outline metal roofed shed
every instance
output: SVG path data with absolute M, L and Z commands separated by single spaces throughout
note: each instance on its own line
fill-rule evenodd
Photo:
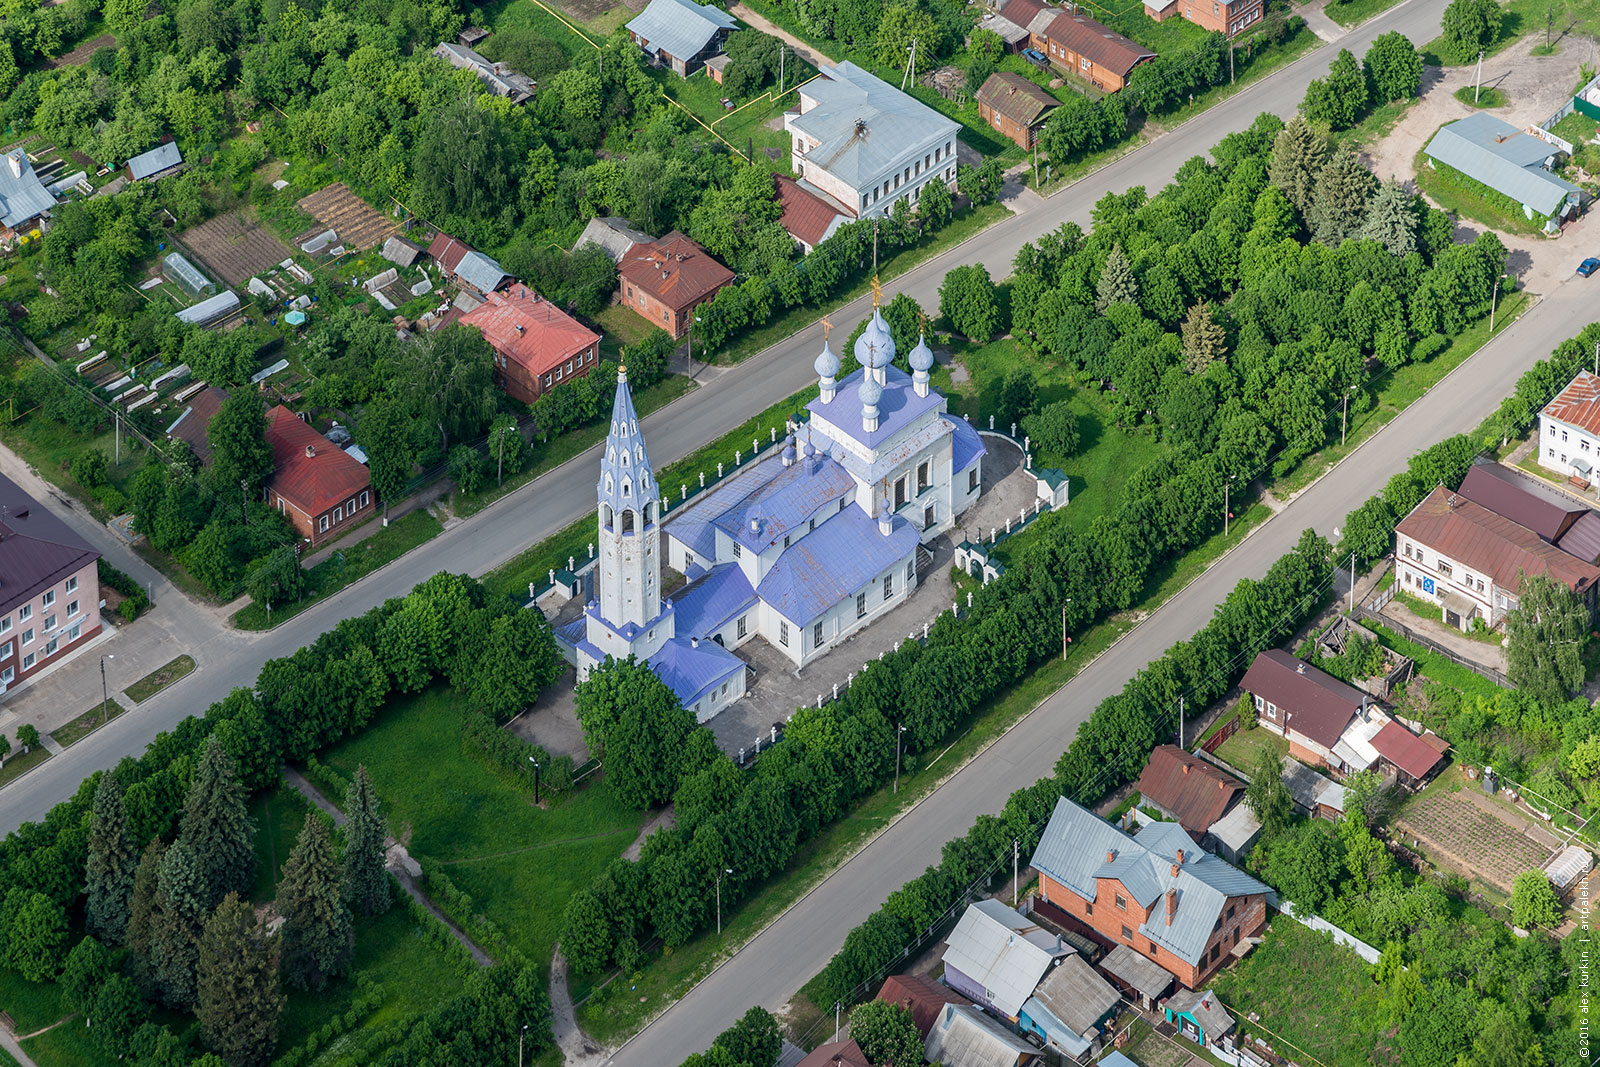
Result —
M 14 229 L 19 229 L 56 206 L 56 202 L 36 175 L 32 163 L 23 148 L 17 148 L 0 158 L 0 225 Z
M 1216 845 L 1216 853 L 1233 864 L 1241 864 L 1259 838 L 1262 828 L 1261 823 L 1245 803 L 1238 803 L 1210 827 L 1209 835 Z
M 426 252 L 421 246 L 402 237 L 396 236 L 390 236 L 385 241 L 382 247 L 381 254 L 383 258 L 399 266 L 410 266 Z
M 176 313 L 176 317 L 181 321 L 201 325 L 207 325 L 230 314 L 241 306 L 240 298 L 231 290 L 225 290 L 218 294 Z
M 1166 1018 L 1177 1025 L 1181 1033 L 1203 1045 L 1213 1045 L 1234 1028 L 1236 1021 L 1217 998 L 1211 989 L 1201 991 L 1181 990 L 1173 994 L 1164 1005 Z
M 1018 1036 L 1009 1032 L 975 1006 L 947 1005 L 930 1031 L 924 1045 L 925 1058 L 944 1067 L 1016 1067 L 1032 1063 L 1037 1057 L 1037 1049 Z
M 216 285 L 209 280 L 181 253 L 175 251 L 165 256 L 162 262 L 162 274 L 192 296 L 216 292 Z
M 1100 964 L 1100 969 L 1118 981 L 1147 1005 L 1154 1005 L 1176 982 L 1176 977 L 1154 961 L 1136 952 L 1128 945 L 1118 945 Z
M 738 23 L 732 16 L 716 7 L 695 3 L 691 0 L 651 0 L 648 7 L 625 25 L 628 31 L 647 53 L 653 56 L 663 52 L 673 59 L 684 62 L 690 61 L 711 46 L 714 37 L 737 28 Z
M 1594 857 L 1586 850 L 1578 846 L 1569 844 L 1560 850 L 1554 858 L 1544 866 L 1544 871 L 1559 895 L 1563 896 L 1572 891 L 1595 866 Z
M 949 937 L 943 958 L 946 984 L 957 991 L 1015 1021 L 1042 978 L 1060 961 L 1076 952 L 1061 939 L 998 900 L 986 899 L 970 905 Z
M 128 176 L 135 181 L 159 177 L 180 166 L 183 162 L 182 156 L 175 142 L 168 142 L 128 159 L 127 168 Z
M 1346 810 L 1346 792 L 1344 786 L 1325 777 L 1306 765 L 1286 755 L 1282 761 L 1285 783 L 1296 806 L 1311 815 L 1338 819 Z
M 1115 1013 L 1121 1001 L 1119 992 L 1077 955 L 1067 958 L 1045 977 L 1023 1008 L 1022 1019 L 1032 1030 L 1069 1055 L 1077 1058 L 1089 1051 L 1098 1037 L 1102 1024 Z
M 493 259 L 477 251 L 470 251 L 461 257 L 455 271 L 456 277 L 479 292 L 487 294 L 499 288 L 509 277 L 502 267 Z
M 1543 215 L 1547 230 L 1558 226 L 1557 219 L 1578 207 L 1583 190 L 1547 170 L 1550 159 L 1560 151 L 1556 147 L 1485 112 L 1479 112 L 1440 128 L 1424 150 L 1431 164 L 1443 164 L 1516 201 L 1530 220 Z
M 652 238 L 629 224 L 626 219 L 618 217 L 596 217 L 589 220 L 574 247 L 574 252 L 588 244 L 595 244 L 616 264 L 635 244 L 651 242 Z

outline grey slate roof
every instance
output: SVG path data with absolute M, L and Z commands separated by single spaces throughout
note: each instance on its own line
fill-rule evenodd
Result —
M 1153 1000 L 1166 991 L 1176 980 L 1175 976 L 1154 961 L 1138 953 L 1125 943 L 1114 948 L 1100 963 L 1101 969 L 1125 982 L 1141 994 Z
M 1050 1038 L 1076 1056 L 1087 1050 L 1091 1042 L 1084 1036 L 1092 1034 L 1101 1020 L 1117 1006 L 1121 998 L 1119 992 L 1080 957 L 1075 955 L 1062 961 L 1040 984 L 1023 1009 L 1031 1020 L 1042 1025 Z
M 720 29 L 734 29 L 738 25 L 735 19 L 720 9 L 688 0 L 652 0 L 646 9 L 627 24 L 627 29 L 645 42 L 649 52 L 662 51 L 675 58 L 686 60 L 700 53 Z
M 1485 112 L 1479 112 L 1441 128 L 1424 150 L 1427 155 L 1500 192 L 1546 216 L 1553 216 L 1569 194 L 1580 191 L 1578 187 L 1544 169 L 1545 160 L 1558 151 L 1555 147 Z
M 590 242 L 604 250 L 614 264 L 636 244 L 652 242 L 653 238 L 631 226 L 626 219 L 618 217 L 596 217 L 589 220 L 574 247 L 574 252 Z
M 1283 779 L 1296 805 L 1309 813 L 1319 805 L 1326 806 L 1341 814 L 1345 811 L 1346 797 L 1345 786 L 1335 782 L 1289 756 L 1285 756 L 1282 761 L 1284 770 Z
M 6 154 L 0 162 L 0 224 L 18 229 L 32 219 L 56 206 L 56 201 L 37 177 L 25 150 L 18 148 Z
M 948 939 L 944 963 L 984 986 L 994 1007 L 1006 1015 L 1014 1017 L 1056 960 L 1076 952 L 1033 921 L 997 900 L 987 899 L 969 906 Z
M 1018 1036 L 1006 1030 L 975 1006 L 947 1005 L 928 1035 L 923 1049 L 928 1062 L 940 1063 L 945 1067 L 1014 1067 L 1022 1056 L 1033 1057 L 1038 1051 Z
M 815 101 L 815 106 L 787 119 L 788 125 L 819 143 L 805 157 L 840 180 L 857 189 L 880 180 L 884 174 L 908 165 L 914 152 L 919 161 L 925 146 L 940 137 L 953 138 L 960 125 L 848 61 L 833 67 L 822 67 L 821 76 L 806 84 L 801 94 Z M 864 125 L 857 133 L 858 120 Z
M 1203 1030 L 1208 1042 L 1227 1033 L 1235 1025 L 1235 1019 L 1222 1005 L 1211 989 L 1200 991 L 1180 990 L 1172 995 L 1166 1003 L 1165 1007 L 1175 1013 L 1179 1012 L 1190 1015 Z
M 455 273 L 458 278 L 484 293 L 493 292 L 508 276 L 501 266 L 494 260 L 480 252 L 472 251 L 463 256 L 457 266 Z
M 175 142 L 168 142 L 129 159 L 127 165 L 132 180 L 141 180 L 176 166 L 182 163 L 181 154 Z
M 1096 878 L 1117 878 L 1144 909 L 1156 904 L 1149 920 L 1139 924 L 1140 933 L 1192 964 L 1198 964 L 1218 918 L 1230 897 L 1267 893 L 1267 886 L 1205 851 L 1175 823 L 1154 823 L 1133 838 L 1066 798 L 1060 798 L 1030 865 L 1091 902 L 1096 898 Z M 1164 904 L 1158 903 L 1169 889 L 1177 891 L 1177 910 L 1169 925 Z M 1172 872 L 1179 849 L 1185 857 L 1175 876 Z

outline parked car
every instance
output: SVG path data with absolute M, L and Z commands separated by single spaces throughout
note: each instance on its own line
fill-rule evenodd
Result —
M 1589 257 L 1582 262 L 1577 270 L 1579 276 L 1587 278 L 1600 270 L 1600 257 Z
M 1043 53 L 1036 49 L 1029 48 L 1023 50 L 1020 54 L 1025 60 L 1041 69 L 1047 69 L 1049 65 L 1049 60 Z

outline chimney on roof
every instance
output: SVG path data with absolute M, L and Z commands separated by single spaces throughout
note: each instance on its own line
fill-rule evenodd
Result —
M 1219 789 L 1224 791 L 1228 789 L 1228 782 L 1225 780 L 1219 778 L 1218 783 Z
M 698 637 L 694 635 L 691 639 L 691 647 L 696 648 L 698 647 Z
M 1176 878 L 1179 872 L 1180 868 L 1176 862 L 1171 865 L 1170 872 L 1172 877 Z
M 307 444 L 305 447 L 305 456 L 308 458 L 314 457 L 316 453 L 314 444 Z
M 1304 676 L 1306 664 L 1302 661 L 1296 663 L 1296 673 Z
M 1210 1009 L 1209 1002 L 1209 998 L 1202 998 L 1201 1004 L 1203 1009 L 1209 1011 Z
M 1106 855 L 1106 862 L 1109 863 L 1113 862 L 1115 858 L 1115 854 L 1114 850 L 1108 849 Z
M 1177 907 L 1177 893 L 1176 889 L 1169 889 L 1166 894 L 1166 925 L 1171 926 Z
M 519 323 L 515 324 L 514 328 L 517 334 L 521 335 L 525 333 L 525 328 L 523 324 Z
M 14 177 L 20 178 L 22 168 L 21 165 L 22 152 L 19 150 L 7 157 L 10 169 Z
M 1190 773 L 1190 765 L 1185 761 L 1182 765 L 1182 772 L 1185 776 Z
M 1185 861 L 1185 851 L 1181 848 L 1176 851 L 1176 860 L 1177 864 L 1182 865 Z

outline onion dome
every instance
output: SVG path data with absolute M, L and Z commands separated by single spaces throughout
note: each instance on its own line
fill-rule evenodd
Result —
M 874 313 L 866 328 L 857 340 L 854 347 L 854 353 L 858 362 L 863 366 L 875 369 L 886 365 L 893 360 L 893 342 L 890 333 L 879 312 L 875 308 Z
M 836 378 L 841 366 L 839 358 L 832 351 L 827 341 L 825 340 L 823 349 L 814 362 L 814 370 L 820 378 Z
M 883 387 L 874 379 L 869 377 L 862 381 L 859 390 L 859 397 L 864 407 L 876 407 L 882 395 Z
M 925 372 L 931 369 L 934 362 L 934 356 L 926 341 L 924 336 L 919 336 L 919 342 L 909 355 L 909 362 L 913 370 Z

